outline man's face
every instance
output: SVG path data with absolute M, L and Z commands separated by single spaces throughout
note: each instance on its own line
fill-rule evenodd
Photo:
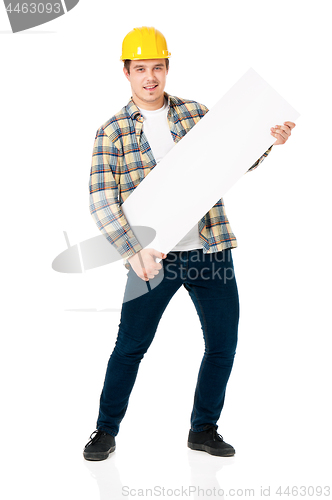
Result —
M 130 66 L 130 73 L 124 68 L 124 73 L 131 85 L 133 99 L 136 105 L 142 109 L 153 110 L 159 109 L 163 106 L 164 98 L 164 90 L 166 82 L 166 77 L 168 72 L 166 69 L 166 64 L 164 59 L 150 59 L 148 60 L 131 61 Z

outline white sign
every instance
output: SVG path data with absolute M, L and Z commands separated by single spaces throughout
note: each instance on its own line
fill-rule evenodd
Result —
M 195 225 L 248 169 L 259 159 L 275 140 L 270 134 L 270 128 L 286 121 L 295 121 L 300 115 L 263 79 L 251 68 L 244 75 L 208 113 L 199 121 L 153 169 L 121 206 L 130 226 L 147 226 L 156 230 L 156 237 L 148 246 L 167 254 Z

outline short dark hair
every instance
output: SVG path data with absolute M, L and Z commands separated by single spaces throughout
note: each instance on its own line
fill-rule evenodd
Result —
M 125 60 L 124 61 L 124 67 L 130 75 L 130 66 L 131 60 L 127 59 Z M 167 70 L 169 69 L 169 59 L 165 58 L 166 71 Z

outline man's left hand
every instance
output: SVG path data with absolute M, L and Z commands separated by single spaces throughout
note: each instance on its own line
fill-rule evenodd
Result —
M 271 130 L 271 135 L 275 137 L 277 139 L 276 142 L 272 145 L 279 145 L 283 144 L 287 141 L 291 134 L 291 130 L 296 126 L 295 123 L 287 121 L 282 125 L 277 125 L 269 130 Z

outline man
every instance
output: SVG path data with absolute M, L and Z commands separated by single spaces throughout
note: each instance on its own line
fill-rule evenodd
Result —
M 206 107 L 194 101 L 181 99 L 164 92 L 169 65 L 169 53 L 165 39 L 161 33 L 153 28 L 136 28 L 125 37 L 122 48 L 123 71 L 131 86 L 132 98 L 124 108 L 99 128 L 96 134 L 90 178 L 90 210 L 99 228 L 125 259 L 128 275 L 116 345 L 109 360 L 104 385 L 101 396 L 97 427 L 84 449 L 84 457 L 88 460 L 105 460 L 115 448 L 115 437 L 126 411 L 130 394 L 134 385 L 140 362 L 152 342 L 160 319 L 171 298 L 182 285 L 186 288 L 195 306 L 202 325 L 205 344 L 205 351 L 199 372 L 195 393 L 188 442 L 189 448 L 220 456 L 233 456 L 236 450 L 217 433 L 217 424 L 224 402 L 226 386 L 231 372 L 236 348 L 239 313 L 239 302 L 231 252 L 237 245 L 226 215 L 222 198 L 217 202 L 173 249 L 167 256 L 152 248 L 143 249 L 129 225 L 121 208 L 122 203 L 171 148 L 209 111 Z M 286 142 L 295 123 L 286 122 L 271 129 L 271 135 L 276 139 L 275 146 Z M 255 169 L 271 151 L 271 146 L 249 170 Z

